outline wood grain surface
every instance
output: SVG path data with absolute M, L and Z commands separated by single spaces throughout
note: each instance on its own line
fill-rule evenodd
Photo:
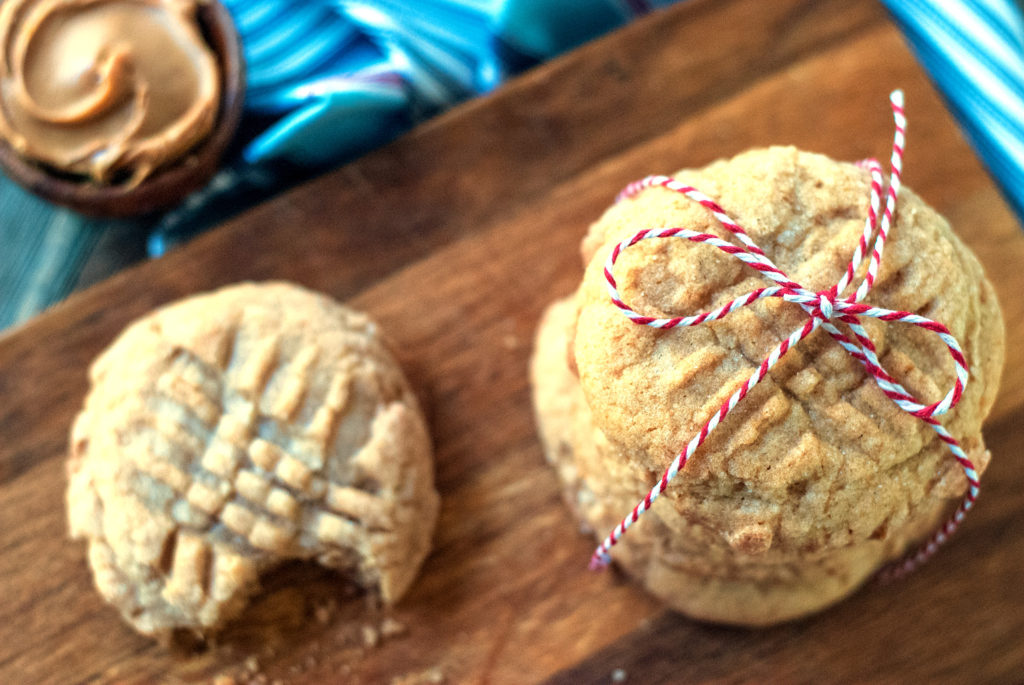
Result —
M 819 616 L 768 630 L 748 631 L 702 625 L 667 611 L 615 572 L 586 572 L 593 541 L 579 533 L 540 454 L 525 371 L 539 314 L 549 301 L 572 290 L 581 275 L 577 245 L 585 230 L 625 183 L 649 173 L 666 173 L 768 143 L 792 144 L 842 159 L 887 155 L 891 131 L 886 95 L 894 87 L 905 88 L 910 122 L 905 181 L 947 217 L 978 254 L 998 287 L 1010 337 L 1024 334 L 1024 235 L 884 13 L 873 0 L 690 0 L 608 36 L 413 131 L 397 143 L 262 206 L 159 260 L 134 268 L 73 297 L 0 341 L 0 682 L 222 682 L 485 683 L 605 683 L 886 681 L 891 682 L 1013 682 L 1024 675 L 1024 501 L 1019 442 L 1024 436 L 1024 346 L 1011 342 L 1000 397 L 986 429 L 993 457 L 977 507 L 953 542 L 922 570 L 894 586 L 868 587 Z M 411 591 L 397 607 L 384 610 L 333 574 L 298 564 L 266 576 L 264 592 L 215 644 L 167 649 L 133 633 L 94 591 L 81 544 L 67 540 L 63 499 L 66 432 L 84 397 L 88 362 L 132 319 L 169 300 L 231 282 L 272 277 L 294 280 L 368 311 L 387 329 L 430 414 L 443 507 L 433 551 Z

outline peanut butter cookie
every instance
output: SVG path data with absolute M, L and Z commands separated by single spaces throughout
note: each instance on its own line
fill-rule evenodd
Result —
M 680 611 L 701 619 L 745 625 L 765 625 L 805 615 L 845 597 L 884 563 L 898 558 L 930 532 L 968 486 L 960 467 L 928 425 L 896 407 L 855 360 L 820 329 L 790 351 L 729 415 L 650 510 L 613 549 L 613 557 L 652 592 Z M 535 405 L 546 454 L 556 467 L 577 515 L 602 538 L 647 492 L 668 464 L 778 343 L 808 317 L 797 305 L 766 299 L 691 329 L 661 330 L 635 325 L 610 301 L 602 269 L 614 245 L 643 229 L 682 226 L 699 232 L 726 235 L 709 210 L 679 194 L 655 186 L 610 208 L 591 228 L 581 247 L 586 273 L 576 294 L 550 308 L 541 325 L 531 371 Z M 868 173 L 859 167 L 787 147 L 751 151 L 674 177 L 716 199 L 792 279 L 818 291 L 838 282 L 860 235 L 867 210 Z M 970 382 L 962 401 L 942 419 L 981 471 L 989 460 L 980 428 L 995 399 L 1004 354 L 1003 325 L 996 297 L 978 262 L 941 216 L 910 191 L 904 190 L 877 281 L 866 302 L 880 307 L 915 312 L 945 324 L 960 342 L 970 365 Z M 660 318 L 704 312 L 767 284 L 760 273 L 710 246 L 679 239 L 640 242 L 622 255 L 615 269 L 620 291 L 635 310 Z M 936 401 L 953 382 L 953 367 L 945 347 L 933 335 L 909 325 L 863 319 L 883 363 L 914 395 Z
M 370 319 L 323 296 L 286 283 L 240 284 L 173 303 L 136 321 L 96 360 L 91 369 L 92 388 L 72 429 L 67 500 L 71 536 L 87 541 L 89 562 L 98 589 L 140 633 L 164 637 L 177 628 L 209 633 L 240 612 L 264 572 L 287 559 L 309 559 L 345 573 L 392 603 L 407 590 L 428 551 L 440 501 L 433 484 L 431 447 L 426 425 L 408 384 Z

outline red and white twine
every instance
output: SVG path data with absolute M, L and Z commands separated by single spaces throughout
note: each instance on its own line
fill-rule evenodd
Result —
M 871 177 L 869 207 L 862 235 L 841 279 L 834 286 L 816 293 L 791 280 L 716 202 L 692 187 L 665 176 L 651 176 L 627 186 L 617 199 L 631 198 L 649 187 L 659 186 L 682 194 L 709 210 L 721 225 L 743 244 L 738 246 L 714 235 L 680 228 L 642 230 L 614 247 L 603 269 L 612 302 L 635 324 L 664 329 L 692 326 L 724 318 L 730 313 L 763 298 L 774 297 L 800 305 L 808 315 L 807 322 L 775 347 L 748 379 L 730 396 L 670 464 L 659 481 L 594 551 L 590 568 L 601 568 L 610 562 L 609 550 L 663 492 L 709 435 L 790 349 L 820 327 L 864 366 L 882 391 L 903 410 L 929 424 L 948 447 L 965 474 L 970 487 L 955 514 L 914 553 L 886 572 L 887 578 L 906 574 L 928 559 L 954 532 L 979 495 L 979 481 L 974 466 L 958 442 L 935 418 L 958 404 L 968 380 L 967 362 L 958 343 L 943 324 L 910 312 L 889 310 L 861 303 L 874 283 L 893 218 L 900 189 L 906 125 L 902 91 L 894 91 L 890 97 L 895 126 L 885 207 L 879 222 L 879 208 L 883 185 L 881 165 L 875 160 L 860 162 Z M 707 243 L 739 259 L 775 283 L 755 290 L 712 310 L 687 317 L 658 318 L 641 315 L 622 300 L 612 270 L 622 252 L 642 240 L 680 238 L 699 243 Z M 862 316 L 914 325 L 937 334 L 954 360 L 956 380 L 942 400 L 926 405 L 920 402 L 881 366 L 875 346 L 858 320 Z M 866 274 L 853 294 L 839 297 L 852 282 L 877 229 Z M 835 322 L 847 324 L 853 339 L 837 328 Z

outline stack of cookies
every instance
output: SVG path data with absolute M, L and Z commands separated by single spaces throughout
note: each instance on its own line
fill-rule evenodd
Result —
M 766 625 L 808 614 L 837 601 L 932 532 L 963 494 L 968 484 L 962 470 L 927 424 L 897 408 L 856 360 L 819 329 L 789 353 L 719 426 L 661 497 L 612 550 L 618 564 L 669 605 L 696 618 L 740 625 Z M 654 186 L 611 207 L 586 235 L 581 248 L 585 274 L 576 293 L 550 306 L 542 320 L 531 370 L 536 411 L 546 455 L 559 474 L 568 501 L 581 522 L 601 539 L 644 497 L 670 462 L 780 341 L 807 319 L 799 306 L 771 298 L 696 327 L 666 331 L 633 324 L 610 300 L 602 268 L 613 246 L 644 229 L 678 227 L 727 236 L 708 210 L 679 193 Z M 792 280 L 819 291 L 839 281 L 863 230 L 870 180 L 865 169 L 789 148 L 751 151 L 675 177 L 716 199 Z M 870 302 L 878 307 L 915 312 L 946 324 L 967 354 L 971 379 L 961 403 L 943 421 L 981 471 L 988 462 L 980 425 L 994 402 L 1003 358 L 1003 326 L 994 291 L 977 261 L 942 217 L 905 189 Z M 614 270 L 621 294 L 634 310 L 653 317 L 683 316 L 710 310 L 766 284 L 760 273 L 710 246 L 681 240 L 640 242 L 621 255 Z M 863 322 L 885 367 L 916 396 L 936 400 L 952 385 L 954 369 L 944 345 L 926 330 L 867 318 Z

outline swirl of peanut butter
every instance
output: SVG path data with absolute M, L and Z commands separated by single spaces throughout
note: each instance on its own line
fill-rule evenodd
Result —
M 23 156 L 71 174 L 86 176 L 100 183 L 121 182 L 136 184 L 157 169 L 179 159 L 210 133 L 217 117 L 221 87 L 217 59 L 202 36 L 196 17 L 197 0 L 2 0 L 0 16 L 0 134 Z

